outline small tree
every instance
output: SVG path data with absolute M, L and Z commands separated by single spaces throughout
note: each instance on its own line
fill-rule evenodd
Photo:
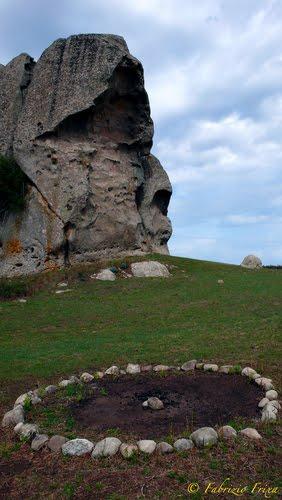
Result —
M 22 211 L 25 205 L 25 196 L 27 192 L 28 182 L 28 178 L 14 160 L 0 155 L 0 218 L 2 218 L 9 213 L 16 213 Z

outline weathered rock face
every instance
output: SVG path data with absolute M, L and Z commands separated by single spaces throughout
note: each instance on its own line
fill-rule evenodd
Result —
M 2 223 L 0 235 L 2 247 L 0 275 L 27 274 L 66 264 L 125 254 L 140 254 L 150 252 L 167 253 L 167 242 L 171 234 L 171 225 L 166 213 L 171 194 L 171 187 L 168 177 L 157 159 L 150 154 L 152 143 L 153 129 L 148 98 L 144 87 L 143 70 L 140 62 L 130 55 L 125 42 L 121 37 L 110 35 L 80 35 L 56 41 L 44 52 L 36 64 L 28 55 L 21 55 L 5 67 L 0 66 L 0 153 L 13 156 L 31 182 L 25 210 L 21 215 L 10 214 Z

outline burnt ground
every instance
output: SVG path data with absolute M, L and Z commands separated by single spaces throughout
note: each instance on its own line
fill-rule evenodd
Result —
M 217 446 L 204 450 L 194 449 L 187 453 L 160 456 L 156 453 L 149 457 L 140 454 L 127 462 L 119 454 L 111 458 L 93 460 L 90 456 L 69 458 L 44 449 L 39 452 L 32 452 L 28 443 L 19 443 L 13 432 L 0 431 L 1 450 L 0 459 L 0 498 L 6 499 L 85 499 L 113 500 L 136 499 L 175 499 L 192 497 L 186 492 L 189 483 L 199 483 L 199 492 L 191 498 L 213 498 L 217 495 L 207 495 L 203 493 L 210 482 L 218 486 L 227 478 L 228 484 L 237 488 L 246 487 L 250 489 L 259 481 L 263 487 L 278 488 L 279 484 L 281 429 L 279 425 L 263 426 L 258 422 L 258 429 L 264 439 L 258 442 L 253 442 L 240 436 L 234 441 L 219 441 Z M 236 415 L 243 417 L 244 426 L 251 425 L 252 418 L 260 416 L 255 409 L 262 394 L 261 390 L 244 378 L 237 375 L 198 373 L 194 374 L 181 374 L 124 376 L 116 379 L 106 378 L 93 384 L 94 395 L 80 403 L 72 403 L 71 408 L 76 420 L 74 430 L 81 437 L 92 434 L 111 435 L 104 430 L 119 428 L 123 430 L 122 435 L 156 436 L 167 435 L 172 431 L 167 427 L 165 414 L 174 415 L 174 430 L 188 428 L 184 414 L 193 415 L 193 422 L 189 421 L 189 426 L 212 425 L 226 423 L 232 419 L 236 421 Z M 141 404 L 149 396 L 160 396 L 165 404 L 165 409 L 155 412 L 142 409 Z M 217 496 L 222 499 L 235 498 L 227 492 Z M 261 493 L 251 498 L 266 498 Z M 250 494 L 246 491 L 241 497 L 248 498 Z M 274 492 L 268 498 L 279 498 Z M 55 404 L 52 394 L 50 406 Z
M 207 426 L 223 425 L 239 417 L 248 419 L 259 418 L 258 403 L 264 393 L 246 378 L 235 374 L 227 376 L 223 374 L 194 372 L 190 374 L 177 373 L 164 376 L 153 376 L 149 374 L 143 374 L 112 379 L 103 379 L 98 385 L 93 397 L 74 408 L 72 413 L 76 422 L 75 428 L 82 432 L 89 427 L 94 428 L 97 432 L 109 429 L 118 429 L 136 437 L 152 439 L 164 437 L 170 435 L 178 435 L 184 430 Z M 144 409 L 141 404 L 152 395 L 162 399 L 165 409 L 159 410 Z

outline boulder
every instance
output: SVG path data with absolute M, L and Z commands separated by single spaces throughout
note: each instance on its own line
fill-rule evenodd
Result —
M 207 363 L 208 364 L 204 364 L 203 368 L 205 372 L 206 371 L 217 372 L 219 368 L 217 364 L 213 364 Z
M 115 455 L 118 451 L 122 443 L 121 442 L 118 438 L 112 437 L 108 437 L 98 442 L 95 446 L 92 453 L 92 458 L 104 457 L 111 456 Z
M 141 368 L 141 372 L 148 372 L 153 370 L 153 366 L 151 365 L 142 365 Z
M 265 397 L 263 398 L 262 398 L 258 404 L 259 409 L 260 408 L 263 408 L 268 402 L 269 404 L 269 399 Z
M 246 428 L 242 430 L 241 429 L 240 434 L 243 436 L 253 440 L 258 440 L 262 439 L 262 437 L 258 432 L 256 429 L 252 428 Z
M 160 364 L 155 366 L 154 365 L 153 370 L 155 372 L 160 372 L 167 371 L 171 368 L 167 365 Z
M 11 426 L 11 427 L 24 422 L 24 411 L 22 406 L 18 405 L 11 410 L 6 413 L 5 414 L 2 420 L 2 427 L 6 427 Z
M 156 447 L 156 442 L 152 440 L 141 440 L 137 442 L 137 445 L 140 451 L 146 454 L 151 454 L 155 451 Z
M 237 436 L 237 432 L 236 431 L 232 426 L 226 425 L 219 428 L 218 433 L 219 437 L 226 439 L 234 438 Z
M 57 391 L 58 390 L 57 386 L 53 385 L 50 385 L 45 388 L 45 393 L 47 394 L 51 394 Z
M 270 400 L 276 400 L 278 398 L 278 394 L 277 391 L 273 390 L 268 390 L 265 395 L 265 397 L 269 399 Z
M 163 403 L 159 398 L 155 397 L 149 397 L 147 401 L 146 400 L 147 405 L 144 405 L 144 407 L 148 407 L 153 410 L 160 410 L 164 408 L 164 404 Z
M 53 435 L 48 442 L 48 448 L 53 452 L 59 452 L 64 444 L 69 440 L 66 437 L 58 435 Z
M 156 452 L 160 453 L 161 454 L 169 454 L 173 452 L 173 446 L 166 442 L 161 442 L 157 444 L 156 448 Z
M 28 393 L 23 394 L 19 396 L 15 402 L 14 406 L 20 405 L 24 406 L 25 402 L 30 401 L 32 405 L 35 405 L 43 401 L 32 391 L 29 391 Z
M 138 448 L 136 445 L 123 443 L 120 447 L 119 449 L 122 456 L 127 459 L 131 457 L 138 452 Z
M 108 281 L 115 281 L 116 279 L 116 275 L 109 269 L 105 269 L 101 271 L 95 276 L 97 280 Z
M 106 376 L 107 375 L 118 375 L 120 372 L 119 368 L 117 366 L 114 365 L 110 367 L 105 371 Z
M 32 450 L 37 451 L 38 451 L 44 447 L 47 444 L 48 440 L 48 436 L 44 434 L 37 434 L 33 439 L 31 443 L 31 446 Z
M 181 366 L 181 370 L 186 371 L 191 371 L 195 369 L 197 362 L 197 360 L 191 360 L 186 362 Z
M 253 269 L 258 269 L 262 267 L 262 262 L 257 256 L 253 255 L 247 255 L 243 260 L 241 264 L 241 266 L 246 268 Z
M 141 372 L 141 369 L 139 364 L 134 364 L 130 363 L 127 365 L 126 372 L 129 374 L 136 374 Z
M 219 368 L 219 373 L 229 374 L 233 369 L 233 365 L 224 365 L 220 367 Z
M 64 455 L 77 456 L 81 456 L 89 453 L 93 450 L 94 444 L 90 441 L 86 439 L 77 438 L 75 439 L 70 440 L 63 444 L 61 448 Z
M 148 96 L 144 87 L 143 69 L 141 63 L 131 55 L 123 38 L 115 35 L 97 34 L 84 34 L 59 39 L 46 49 L 36 63 L 26 54 L 22 54 L 5 66 L 1 66 L 0 77 L 0 154 L 14 156 L 19 166 L 23 170 L 31 184 L 23 213 L 10 216 L 1 223 L 3 268 L 1 274 L 7 276 L 31 274 L 72 264 L 131 254 L 168 253 L 167 242 L 171 235 L 171 224 L 166 214 L 171 194 L 171 185 L 167 175 L 159 162 L 151 153 L 153 129 Z M 11 243 L 16 241 L 16 253 L 10 251 Z
M 255 370 L 250 367 L 246 367 L 242 370 L 241 374 L 244 376 L 252 377 L 253 376 L 257 374 L 256 370 Z
M 192 449 L 194 446 L 193 441 L 190 439 L 180 438 L 174 442 L 174 448 L 178 451 L 183 452 L 181 451 L 186 451 Z
M 272 380 L 268 378 L 263 377 L 259 377 L 255 379 L 255 383 L 258 385 L 263 387 L 265 391 L 269 391 L 269 390 L 273 389 L 273 387 Z
M 166 266 L 156 261 L 144 261 L 142 262 L 138 262 L 131 264 L 131 269 L 133 276 L 138 277 L 166 277 L 170 276 L 170 274 Z
M 89 383 L 94 380 L 94 376 L 86 372 L 85 372 L 81 375 L 80 380 L 85 383 Z
M 15 433 L 20 435 L 20 437 L 26 439 L 30 439 L 34 437 L 38 432 L 38 427 L 36 424 L 32 424 L 26 423 L 27 424 L 21 423 L 20 423 L 15 426 L 14 431 Z
M 194 443 L 197 447 L 209 447 L 217 443 L 218 439 L 218 435 L 217 433 L 213 428 L 209 427 L 204 427 L 199 429 L 198 429 L 191 434 L 190 438 Z

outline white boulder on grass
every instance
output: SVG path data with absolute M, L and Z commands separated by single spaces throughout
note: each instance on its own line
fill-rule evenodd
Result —
M 224 366 L 220 366 L 218 372 L 219 370 L 219 373 L 229 374 L 233 369 L 233 365 L 222 365 Z
M 187 451 L 193 448 L 194 446 L 193 441 L 190 439 L 180 438 L 174 442 L 174 448 L 178 451 Z
M 241 429 L 240 434 L 243 435 L 243 436 L 253 440 L 258 440 L 262 439 L 262 437 L 258 432 L 256 429 L 252 428 L 246 428 L 242 430 Z
M 204 427 L 199 429 L 198 429 L 191 434 L 190 438 L 194 443 L 197 447 L 209 447 L 217 443 L 218 439 L 218 435 L 217 433 L 213 428 L 209 427 Z
M 45 388 L 45 392 L 46 394 L 50 394 L 54 393 L 58 390 L 57 386 L 53 385 L 50 385 Z
M 122 443 L 121 442 L 118 438 L 112 437 L 108 437 L 98 442 L 95 446 L 92 453 L 92 458 L 104 457 L 111 456 L 115 455 L 118 451 Z
M 155 372 L 160 372 L 167 371 L 171 368 L 167 365 L 160 364 L 155 366 L 154 365 L 153 370 Z
M 131 264 L 131 269 L 133 276 L 138 277 L 167 277 L 171 276 L 166 266 L 156 261 L 144 261 L 142 262 L 138 262 Z
M 263 408 L 268 402 L 269 404 L 269 399 L 265 397 L 263 398 L 262 398 L 258 404 L 259 409 L 260 408 Z
M 265 397 L 269 399 L 270 400 L 276 400 L 278 398 L 278 394 L 277 391 L 273 390 L 270 390 L 266 392 Z
M 236 431 L 232 426 L 226 425 L 219 428 L 218 433 L 218 434 L 221 438 L 226 439 L 234 438 L 237 436 L 237 432 Z
M 157 444 L 156 448 L 156 452 L 160 453 L 161 454 L 168 454 L 173 452 L 173 446 L 166 442 L 161 442 Z
M 89 453 L 93 450 L 94 444 L 90 441 L 86 439 L 83 439 L 77 438 L 68 441 L 62 445 L 62 452 L 64 455 L 77 456 L 81 456 Z
M 183 364 L 182 363 L 181 370 L 184 371 L 191 371 L 195 369 L 197 362 L 197 360 L 193 359 L 195 360 L 192 360 L 188 361 Z
M 26 423 L 27 424 L 21 423 L 20 423 L 15 426 L 14 431 L 15 433 L 20 435 L 21 438 L 30 439 L 34 437 L 38 432 L 38 427 L 36 424 L 32 424 Z
M 250 377 L 256 374 L 257 372 L 253 368 L 249 367 L 244 367 L 241 373 L 244 376 Z
M 2 420 L 2 427 L 9 427 L 9 426 L 13 427 L 18 424 L 24 422 L 24 411 L 22 406 L 18 405 L 11 410 L 5 413 L 5 414 Z
M 97 280 L 108 281 L 112 281 L 116 280 L 116 275 L 109 269 L 104 269 L 99 272 L 99 273 L 95 275 L 95 277 Z
M 273 387 L 272 380 L 268 378 L 264 377 L 260 377 L 255 379 L 255 383 L 260 386 L 264 388 L 265 391 L 269 391 L 269 390 L 273 389 Z
M 146 454 L 151 454 L 155 451 L 156 447 L 156 442 L 152 440 L 139 440 L 137 443 L 137 445 L 140 451 Z
M 14 406 L 20 405 L 24 406 L 25 403 L 29 401 L 30 401 L 32 405 L 35 405 L 41 402 L 42 401 L 33 391 L 29 391 L 28 393 L 23 394 L 18 397 L 14 404 Z
M 254 255 L 247 255 L 243 260 L 241 264 L 241 266 L 246 268 L 253 269 L 258 269 L 262 267 L 262 262 L 259 257 L 258 257 Z
M 136 374 L 141 372 L 141 369 L 139 364 L 128 363 L 126 370 L 127 373 L 130 374 Z
M 204 364 L 203 368 L 205 372 L 206 371 L 217 372 L 219 368 L 217 364 L 215 364 L 207 363 L 208 364 Z
M 119 449 L 119 450 L 121 454 L 124 458 L 129 458 L 131 457 L 138 452 L 138 448 L 136 445 L 130 444 L 122 443 Z
M 114 365 L 110 367 L 105 371 L 106 376 L 107 375 L 118 375 L 120 372 L 119 368 L 117 366 Z
M 80 376 L 80 380 L 85 383 L 89 383 L 94 380 L 94 376 L 89 373 L 85 372 Z

